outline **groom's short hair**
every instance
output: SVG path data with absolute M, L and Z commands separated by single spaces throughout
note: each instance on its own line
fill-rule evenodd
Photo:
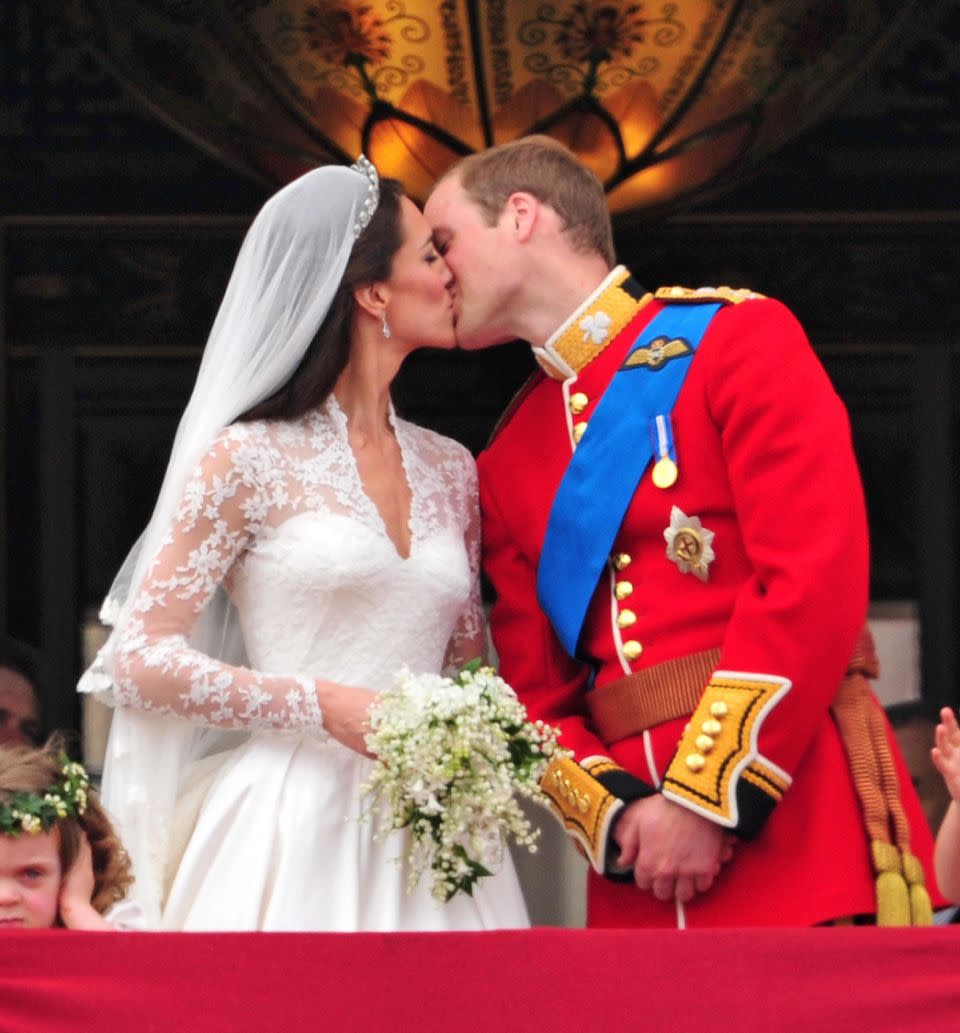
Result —
M 455 173 L 465 192 L 481 211 L 488 224 L 495 225 L 509 197 L 518 190 L 528 192 L 555 210 L 564 223 L 564 231 L 575 250 L 586 253 L 597 252 L 612 266 L 615 260 L 611 223 L 602 183 L 570 150 L 553 138 L 543 135 L 531 135 L 470 155 L 453 166 L 443 178 Z

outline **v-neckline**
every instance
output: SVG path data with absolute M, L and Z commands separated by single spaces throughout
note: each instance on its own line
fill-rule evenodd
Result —
M 411 476 L 404 434 L 396 415 L 392 400 L 388 404 L 388 421 L 395 437 L 400 455 L 402 476 L 406 484 L 409 495 L 409 505 L 405 523 L 409 537 L 409 550 L 404 554 L 390 533 L 380 508 L 367 490 L 362 477 L 357 457 L 350 443 L 348 417 L 331 391 L 326 405 L 337 428 L 356 482 L 357 489 L 379 532 L 391 547 L 397 559 L 403 562 L 409 561 L 415 551 L 416 541 L 414 517 L 417 497 Z

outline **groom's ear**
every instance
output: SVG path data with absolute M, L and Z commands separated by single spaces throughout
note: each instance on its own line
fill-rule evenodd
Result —
M 525 242 L 529 240 L 540 214 L 541 203 L 537 197 L 527 191 L 515 191 L 507 200 L 505 207 L 509 227 L 518 241 Z
M 388 287 L 383 282 L 375 282 L 355 289 L 353 295 L 356 304 L 363 310 L 377 319 L 381 319 L 389 299 L 390 292 Z

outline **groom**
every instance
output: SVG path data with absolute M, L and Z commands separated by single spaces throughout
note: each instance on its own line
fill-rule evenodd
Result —
M 742 290 L 667 288 L 647 292 L 616 259 L 602 185 L 569 151 L 546 137 L 530 137 L 466 158 L 440 179 L 424 210 L 451 271 L 460 345 L 471 350 L 518 338 L 529 342 L 541 370 L 517 397 L 479 461 L 485 568 L 497 595 L 490 622 L 503 673 L 532 715 L 559 727 L 572 757 L 552 762 L 542 783 L 555 811 L 591 864 L 587 911 L 590 926 L 809 925 L 877 913 L 885 925 L 929 921 L 930 834 L 866 678 L 876 672 L 871 643 L 863 632 L 868 596 L 868 546 L 864 501 L 845 411 L 792 314 L 779 303 Z

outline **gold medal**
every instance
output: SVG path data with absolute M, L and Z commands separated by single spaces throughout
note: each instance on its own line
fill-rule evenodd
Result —
M 664 456 L 655 463 L 652 473 L 652 479 L 655 486 L 661 489 L 666 489 L 672 486 L 677 480 L 678 472 L 676 463 L 668 456 Z

